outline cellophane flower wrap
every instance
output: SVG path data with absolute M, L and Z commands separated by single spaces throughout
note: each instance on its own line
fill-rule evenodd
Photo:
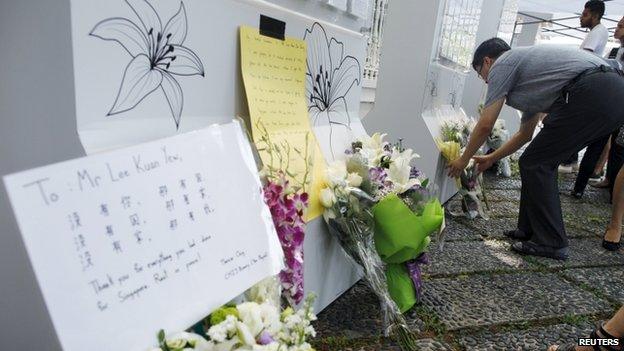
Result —
M 383 140 L 384 135 L 375 134 L 353 143 L 351 149 L 347 150 L 344 160 L 335 161 L 329 165 L 326 174 L 326 186 L 321 191 L 321 202 L 325 208 L 324 217 L 331 231 L 338 239 L 345 252 L 363 268 L 365 279 L 379 299 L 384 317 L 384 334 L 395 336 L 400 346 L 405 350 L 415 350 L 414 339 L 402 314 L 417 302 L 417 294 L 420 290 L 420 264 L 426 262 L 425 252 L 430 241 L 430 235 L 440 230 L 444 221 L 443 210 L 438 200 L 429 195 L 427 188 L 428 182 L 418 170 L 411 165 L 411 161 L 418 156 L 410 149 L 404 150 L 397 146 L 393 147 Z
M 310 295 L 305 300 L 302 307 L 296 311 L 291 306 L 280 312 L 280 308 L 269 301 L 257 302 L 244 302 L 234 306 L 224 306 L 213 312 L 208 319 L 209 327 L 205 336 L 188 332 L 183 332 L 167 337 L 162 329 L 158 335 L 159 346 L 150 351 L 189 351 L 193 350 L 204 351 L 315 351 L 308 341 L 316 335 L 311 323 L 317 319 L 312 309 L 314 296 Z
M 472 119 L 466 118 L 462 116 L 458 116 L 442 120 L 440 128 L 440 137 L 435 139 L 438 147 L 443 157 L 449 162 L 453 161 L 459 158 L 467 144 L 475 123 Z M 472 159 L 456 181 L 461 199 L 462 213 L 449 212 L 453 215 L 463 215 L 469 218 L 473 219 L 477 217 L 488 218 L 487 214 L 484 209 L 481 201 L 480 196 L 485 200 L 485 194 L 482 187 L 483 179 L 482 175 L 476 171 L 476 167 Z
M 496 122 L 491 132 L 486 141 L 486 144 L 489 150 L 487 152 L 488 154 L 495 151 L 500 148 L 503 144 L 509 140 L 509 133 L 505 126 L 504 120 L 500 119 L 496 121 Z M 509 157 L 505 157 L 497 161 L 497 175 L 501 175 L 505 177 L 511 177 L 511 169 L 510 164 Z

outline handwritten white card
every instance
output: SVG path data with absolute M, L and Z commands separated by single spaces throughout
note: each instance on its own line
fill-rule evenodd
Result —
M 60 342 L 65 350 L 143 350 L 156 343 L 156 333 L 161 328 L 171 332 L 187 328 L 261 279 L 279 272 L 284 261 L 268 209 L 264 203 L 250 145 L 238 123 L 233 122 L 112 152 L 64 162 L 7 176 L 4 180 L 26 247 Z

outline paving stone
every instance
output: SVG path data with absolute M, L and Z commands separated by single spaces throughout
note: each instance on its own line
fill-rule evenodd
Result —
M 487 189 L 486 194 L 488 201 L 493 202 L 507 201 L 511 201 L 519 203 L 520 199 L 520 191 L 513 189 Z
M 314 325 L 318 335 L 321 337 L 345 337 L 349 339 L 353 339 L 371 337 L 380 337 L 383 333 L 383 322 L 378 300 L 374 294 L 363 280 L 362 279 L 329 306 L 318 315 L 318 319 Z M 406 316 L 410 329 L 416 332 L 422 330 L 423 325 L 421 320 L 410 316 Z
M 595 240 L 598 236 L 597 234 L 591 231 L 576 226 L 576 224 L 572 223 L 566 223 L 565 225 L 566 233 L 569 239 L 570 238 L 592 238 Z M 602 237 L 602 235 L 599 236 Z
M 488 214 L 491 218 L 502 218 L 517 217 L 519 212 L 519 202 L 514 202 L 505 201 L 503 202 L 490 202 L 490 208 Z
M 522 259 L 519 255 L 512 253 L 509 249 L 510 243 L 493 240 L 487 240 L 485 241 L 463 242 L 449 242 L 445 244 L 442 250 L 436 245 L 430 248 L 430 263 L 423 266 L 423 272 L 431 276 L 441 275 L 460 274 L 491 271 L 511 271 L 530 267 L 528 263 Z
M 484 181 L 485 189 L 501 189 L 506 190 L 515 189 L 517 190 L 521 188 L 521 180 L 518 178 L 493 178 L 487 177 Z
M 582 229 L 591 233 L 596 236 L 602 237 L 611 217 L 611 208 L 604 207 L 596 205 L 584 203 L 576 204 L 566 203 L 562 203 L 562 209 L 564 220 L 566 226 Z
M 617 267 L 584 268 L 564 270 L 563 274 L 568 277 L 578 282 L 587 284 L 593 288 L 598 290 L 610 298 L 618 301 L 624 305 L 624 268 L 619 266 Z
M 329 348 L 334 345 L 323 344 L 322 340 L 317 342 L 315 346 L 315 350 L 320 351 L 402 351 L 400 347 L 394 342 L 388 339 L 382 339 L 380 340 L 371 341 L 367 346 L 349 347 L 337 347 Z M 434 339 L 421 339 L 416 341 L 416 349 L 422 351 L 450 351 L 454 349 L 444 343 Z
M 597 234 L 603 232 L 611 217 L 611 208 L 584 203 L 573 204 L 571 203 L 561 203 L 562 211 L 565 222 L 576 227 L 582 228 Z
M 608 302 L 563 280 L 553 273 L 532 273 L 523 273 L 492 275 L 475 275 L 466 277 L 438 278 L 425 281 L 423 304 L 434 312 L 449 330 L 506 323 L 529 321 L 559 317 L 569 314 L 585 315 L 612 312 L 611 307 Z
M 345 336 L 350 338 L 354 338 L 372 336 L 379 336 L 382 332 L 382 319 L 378 301 L 374 294 L 364 282 L 361 281 L 357 283 L 318 315 L 318 320 L 315 324 L 315 328 L 318 334 L 323 337 L 334 336 Z
M 458 241 L 468 241 L 481 240 L 482 237 L 479 231 L 466 225 L 466 220 L 461 218 L 457 218 L 447 217 L 446 224 L 446 228 L 443 234 L 441 239 L 445 242 Z
M 536 328 L 531 328 L 527 330 L 514 331 L 493 333 L 488 331 L 460 338 L 459 344 L 467 350 L 476 351 L 481 351 L 546 350 L 550 345 L 557 344 L 559 345 L 570 342 L 574 342 L 581 337 L 587 337 L 594 327 L 589 323 L 584 323 L 578 326 L 565 324 L 560 324 Z
M 483 235 L 488 238 L 506 238 L 503 233 L 507 231 L 515 229 L 517 226 L 517 218 L 510 217 L 508 218 L 493 218 L 487 219 L 478 218 L 467 222 L 467 225 L 479 231 Z
M 604 204 L 609 204 L 609 191 L 602 189 L 590 190 L 586 190 L 582 198 L 583 199 L 575 199 L 570 195 L 571 189 L 567 188 L 560 188 L 559 190 L 561 202 L 581 203 Z
M 452 348 L 444 343 L 441 342 L 437 340 L 431 339 L 422 339 L 417 341 L 416 346 L 417 346 L 416 350 L 429 351 L 448 351 L 452 350 Z
M 602 248 L 600 239 L 596 238 L 579 238 L 569 240 L 570 244 L 570 253 L 568 261 L 563 261 L 540 257 L 532 257 L 533 261 L 550 268 L 571 267 L 604 266 L 624 265 L 624 253 L 616 252 L 610 252 Z
M 506 236 L 504 236 L 503 232 L 517 228 L 517 217 L 495 217 L 487 220 L 480 218 L 472 220 L 466 220 L 464 225 L 477 231 L 486 238 L 501 239 L 509 240 Z M 566 232 L 569 238 L 575 238 L 590 237 L 594 238 L 598 236 L 602 237 L 602 232 L 598 232 L 601 234 L 596 234 L 596 228 L 592 229 L 591 227 L 592 223 L 584 223 L 579 225 L 577 221 L 571 220 L 565 221 L 566 227 Z M 601 230 L 604 231 L 604 225 Z

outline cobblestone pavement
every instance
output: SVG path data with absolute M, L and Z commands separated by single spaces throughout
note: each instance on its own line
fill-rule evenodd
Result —
M 601 249 L 600 240 L 611 215 L 607 191 L 588 187 L 582 200 L 577 200 L 569 196 L 574 180 L 574 176 L 561 176 L 559 181 L 562 210 L 570 243 L 570 259 L 564 262 L 517 255 L 509 250 L 511 242 L 502 235 L 503 231 L 515 228 L 519 203 L 521 182 L 517 176 L 507 179 L 487 176 L 485 180 L 490 208 L 490 218 L 470 220 L 447 215 L 447 227 L 442 248 L 435 240 L 430 247 L 431 263 L 423 269 L 424 281 L 424 295 L 422 301 L 406 314 L 410 327 L 419 337 L 419 350 L 546 350 L 549 344 L 569 342 L 588 335 L 595 323 L 607 318 L 624 303 L 624 252 L 611 253 Z M 376 299 L 366 285 L 361 281 L 320 313 L 316 327 L 318 334 L 315 346 L 318 351 L 363 351 L 400 350 L 393 340 L 383 337 L 381 315 Z

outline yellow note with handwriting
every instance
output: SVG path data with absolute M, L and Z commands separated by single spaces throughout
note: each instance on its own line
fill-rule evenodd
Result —
M 305 100 L 306 44 L 303 40 L 288 38 L 281 40 L 261 35 L 257 28 L 241 26 L 240 31 L 241 55 L 241 69 L 251 118 L 252 136 L 265 166 L 269 172 L 284 172 L 291 184 L 309 193 L 310 204 L 306 215 L 307 221 L 318 216 L 324 211 L 319 200 L 319 190 L 323 182 L 325 162 L 309 122 L 307 105 Z

